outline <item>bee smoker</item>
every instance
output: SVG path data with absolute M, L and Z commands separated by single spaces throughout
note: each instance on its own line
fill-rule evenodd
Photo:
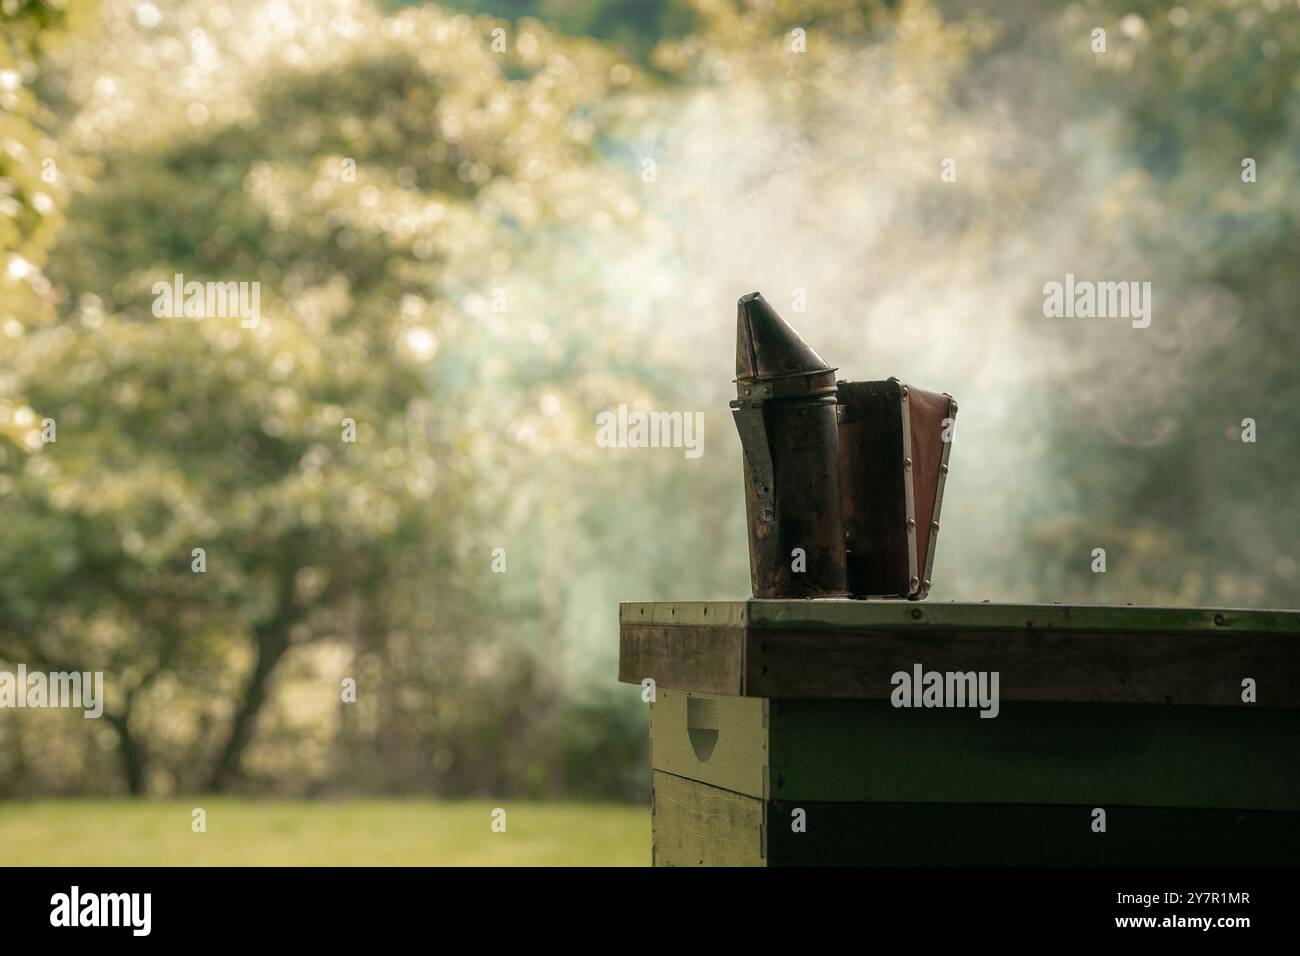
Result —
M 738 301 L 736 400 L 730 403 L 743 447 L 752 588 L 755 598 L 892 597 L 919 601 L 929 593 L 957 403 L 948 395 L 923 390 L 899 381 L 836 382 L 833 369 L 755 291 Z
M 846 559 L 838 473 L 837 387 L 834 370 L 783 320 L 758 292 L 742 296 L 737 307 L 736 399 L 730 404 L 744 450 L 744 468 L 752 587 L 755 598 L 812 598 L 846 596 Z

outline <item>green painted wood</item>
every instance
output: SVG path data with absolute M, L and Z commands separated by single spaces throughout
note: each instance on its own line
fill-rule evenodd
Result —
M 769 702 L 769 794 L 773 799 L 939 803 L 1062 804 L 1300 811 L 1300 711 L 1248 707 L 1229 708 L 1114 705 L 1003 703 L 998 718 L 980 718 L 974 709 L 895 709 L 886 701 L 795 699 Z
M 884 865 L 888 866 L 1087 865 L 1133 866 L 1284 865 L 1300 860 L 1300 813 L 1137 807 L 1106 807 L 1106 832 L 1094 833 L 1094 805 L 999 805 L 870 803 L 773 800 L 767 802 L 656 770 L 654 777 L 654 863 L 658 866 L 725 866 Z M 801 833 L 793 827 L 796 811 L 801 811 Z
M 1022 806 L 927 804 L 834 803 L 771 801 L 767 807 L 767 854 L 769 866 L 832 865 L 935 866 L 1107 865 L 1116 866 L 1293 865 L 1300 857 L 1300 814 L 1259 811 L 1196 810 L 1135 807 L 1106 808 L 1106 833 L 1092 832 L 1092 806 Z M 791 823 L 795 809 L 804 810 L 805 832 L 794 833 Z
M 758 798 L 767 797 L 767 701 L 763 699 L 694 694 L 661 689 L 651 708 L 651 768 Z
M 653 862 L 655 866 L 765 866 L 763 838 L 764 803 L 760 800 L 656 770 L 653 774 Z

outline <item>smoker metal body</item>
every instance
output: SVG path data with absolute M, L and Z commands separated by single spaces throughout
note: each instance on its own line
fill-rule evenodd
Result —
M 737 338 L 737 399 L 730 404 L 744 450 L 746 502 L 752 587 L 755 598 L 838 597 L 847 593 L 843 526 L 838 481 L 838 433 L 834 371 L 756 292 L 738 301 Z

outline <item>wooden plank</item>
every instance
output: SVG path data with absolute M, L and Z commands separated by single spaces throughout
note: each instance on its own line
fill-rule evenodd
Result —
M 1013 865 L 1159 865 L 1166 866 L 1294 864 L 1300 857 L 1300 814 L 1152 808 L 1107 808 L 1106 833 L 1092 833 L 1092 806 L 1006 806 L 934 804 L 833 803 L 771 801 L 767 811 L 768 862 L 770 866 L 810 865 L 963 866 Z M 795 808 L 805 811 L 806 832 L 794 833 L 791 824 Z
M 1300 711 L 1285 709 L 1018 703 L 1004 704 L 997 718 L 983 719 L 972 709 L 895 709 L 886 701 L 797 699 L 770 701 L 768 753 L 771 798 L 787 800 L 1094 805 L 1300 811 Z
M 620 680 L 634 684 L 651 675 L 661 686 L 690 691 L 764 697 L 886 697 L 891 689 L 890 676 L 919 662 L 934 670 L 998 670 L 1003 700 L 1241 706 L 1241 680 L 1249 676 L 1258 682 L 1258 707 L 1300 707 L 1300 611 L 1040 605 L 939 604 L 881 601 L 753 601 L 632 603 L 620 605 Z
M 943 603 L 873 600 L 869 601 L 835 599 L 808 601 L 782 600 L 751 600 L 746 603 L 749 627 L 756 629 L 864 630 L 878 628 L 920 630 L 932 629 L 957 630 L 1120 632 L 1130 634 L 1157 632 L 1251 633 L 1300 634 L 1300 611 L 1284 610 L 1045 604 Z
M 754 629 L 862 630 L 905 627 L 911 629 L 1064 631 L 1146 633 L 1150 632 L 1267 633 L 1300 635 L 1300 610 L 1288 610 L 1110 605 L 1019 604 L 827 599 L 810 600 L 752 600 L 668 602 L 621 602 L 619 623 L 688 626 L 747 626 Z
M 763 842 L 764 801 L 659 771 L 653 771 L 653 861 L 655 866 L 765 866 Z
M 621 624 L 686 626 L 744 627 L 748 621 L 749 601 L 727 601 L 697 602 L 624 602 L 619 604 Z
M 645 678 L 654 678 L 657 687 L 673 688 L 726 695 L 740 695 L 743 686 L 745 639 L 744 629 L 734 627 L 690 627 L 657 625 L 645 626 L 624 623 L 620 628 L 619 681 L 640 685 Z
M 1300 707 L 1300 640 L 1292 634 L 1239 634 L 1075 633 L 1024 631 L 959 632 L 897 629 L 862 632 L 788 631 L 753 631 L 749 632 L 743 694 L 764 697 L 845 697 L 884 699 L 893 691 L 891 676 L 921 663 L 927 671 L 999 671 L 1001 700 L 1115 703 L 1155 703 L 1249 707 Z M 1258 704 L 1241 703 L 1242 679 L 1249 677 L 1258 681 Z M 693 675 L 685 669 L 674 686 L 693 690 Z
M 764 699 L 693 694 L 661 689 L 651 707 L 651 768 L 758 798 L 766 798 L 767 768 L 767 703 Z

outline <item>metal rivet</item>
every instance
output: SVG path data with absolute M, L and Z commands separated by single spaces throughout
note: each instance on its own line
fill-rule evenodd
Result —
M 940 466 L 939 472 L 941 476 L 946 476 L 948 473 L 948 465 L 944 464 Z
M 924 589 L 927 591 L 931 588 L 931 581 L 928 579 L 924 581 Z
M 1219 626 L 1224 626 L 1225 620 L 1222 614 L 1215 614 L 1213 619 L 1215 624 Z
M 931 525 L 931 530 L 936 533 L 938 532 L 940 527 L 938 522 L 934 521 Z
M 906 526 L 909 531 L 914 530 L 915 526 L 915 520 L 909 517 L 906 522 Z
M 907 399 L 909 394 L 909 390 L 907 386 L 903 386 L 901 389 L 901 398 L 905 400 Z
M 910 470 L 912 466 L 912 460 L 909 458 L 905 458 L 903 465 L 904 465 L 905 470 Z
M 912 577 L 909 582 L 909 590 L 913 592 L 917 591 L 919 588 L 919 579 L 916 577 Z
M 950 413 L 955 414 L 958 408 L 956 401 L 950 401 Z

